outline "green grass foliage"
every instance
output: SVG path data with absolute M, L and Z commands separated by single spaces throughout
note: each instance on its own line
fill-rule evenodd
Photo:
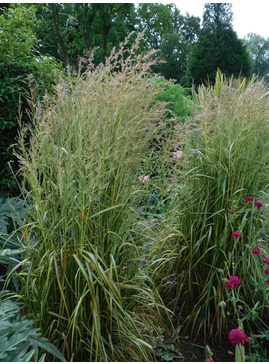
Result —
M 220 335 L 224 324 L 220 302 L 226 299 L 225 279 L 232 275 L 238 275 L 243 281 L 239 296 L 251 306 L 258 301 L 264 302 L 267 288 L 262 262 L 262 256 L 257 256 L 251 253 L 252 248 L 260 247 L 262 254 L 268 255 L 265 238 L 267 215 L 266 206 L 258 210 L 254 204 L 255 200 L 266 202 L 269 173 L 268 161 L 269 157 L 269 103 L 267 87 L 261 82 L 241 80 L 226 80 L 219 71 L 214 86 L 207 88 L 201 85 L 196 96 L 199 110 L 195 117 L 192 136 L 188 144 L 182 144 L 183 158 L 178 161 L 179 168 L 174 170 L 173 185 L 170 189 L 175 191 L 173 206 L 169 211 L 158 241 L 153 248 L 153 275 L 163 289 L 168 278 L 174 277 L 173 287 L 166 285 L 166 300 L 177 312 L 181 310 L 194 332 L 198 333 L 202 329 L 213 335 L 215 328 Z M 230 235 L 239 230 L 242 236 L 238 240 Z M 254 197 L 254 202 L 244 201 L 246 196 Z
M 104 65 L 94 68 L 90 62 L 86 72 L 57 86 L 55 98 L 46 97 L 43 105 L 37 105 L 33 117 L 33 125 L 29 127 L 32 136 L 29 146 L 25 140 L 26 129 L 22 130 L 20 141 L 21 152 L 19 157 L 24 181 L 24 192 L 32 203 L 31 222 L 25 227 L 24 236 L 25 245 L 34 237 L 36 242 L 25 258 L 30 262 L 18 274 L 22 285 L 23 299 L 30 315 L 37 319 L 42 332 L 56 345 L 69 360 L 106 361 L 146 361 L 152 359 L 152 337 L 159 329 L 161 302 L 150 279 L 142 272 L 139 237 L 133 227 L 139 219 L 135 203 L 142 183 L 134 183 L 152 139 L 157 139 L 166 114 L 166 104 L 155 99 L 159 91 L 145 76 L 150 72 L 152 54 L 135 56 L 138 40 L 129 52 L 125 51 L 127 43 L 121 45 L 118 53 L 113 52 Z

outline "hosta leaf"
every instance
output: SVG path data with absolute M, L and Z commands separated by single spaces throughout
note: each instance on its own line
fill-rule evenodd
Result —
M 46 339 L 42 338 L 38 339 L 40 340 L 34 340 L 36 339 L 32 338 L 31 339 L 32 342 L 36 342 L 37 345 L 48 352 L 56 357 L 60 360 L 62 361 L 66 361 L 64 357 L 62 355 L 56 348 L 53 344 L 49 343 Z

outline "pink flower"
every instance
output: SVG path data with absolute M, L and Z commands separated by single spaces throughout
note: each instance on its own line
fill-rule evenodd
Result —
M 269 286 L 269 281 L 267 281 L 267 285 Z
M 269 269 L 266 269 L 265 274 L 268 275 L 269 275 Z
M 252 249 L 252 253 L 256 255 L 260 253 L 260 249 Z
M 228 282 L 225 282 L 225 287 L 229 289 L 230 291 L 235 289 L 236 288 L 234 283 L 230 281 L 226 281 Z
M 264 204 L 260 201 L 255 201 L 255 203 L 254 203 L 257 208 L 260 209 L 263 205 Z
M 173 156 L 174 158 L 181 159 L 183 157 L 183 153 L 180 151 L 176 151 L 178 152 L 173 152 Z
M 209 358 L 204 361 L 206 362 L 214 362 L 214 360 L 210 358 Z
M 137 178 L 139 179 L 138 180 L 143 183 L 145 183 L 149 178 L 149 176 L 141 176 Z
M 236 238 L 240 238 L 243 236 L 237 231 L 235 233 L 234 231 L 231 235 L 231 236 Z
M 244 331 L 243 331 L 239 329 L 235 329 L 231 330 L 228 336 L 228 338 L 231 344 L 236 345 L 245 345 L 243 344 L 247 342 L 247 336 Z
M 267 265 L 269 265 L 269 256 L 266 256 L 264 259 L 264 263 Z
M 242 283 L 241 279 L 236 276 L 230 276 L 228 281 L 226 282 L 225 283 L 225 287 L 229 289 L 229 290 L 233 290 L 237 287 L 239 287 Z
M 235 287 L 239 287 L 242 283 L 241 279 L 236 276 L 231 276 L 230 275 L 229 280 L 234 283 Z
M 231 214 L 234 214 L 234 211 L 232 210 L 228 212 Z
M 245 201 L 253 201 L 253 198 L 249 196 L 248 195 L 245 199 Z

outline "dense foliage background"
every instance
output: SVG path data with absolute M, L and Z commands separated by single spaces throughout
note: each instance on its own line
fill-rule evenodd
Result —
M 52 92 L 56 73 L 64 73 L 71 69 L 78 69 L 81 57 L 86 57 L 93 48 L 98 47 L 93 60 L 96 65 L 104 61 L 114 47 L 133 31 L 133 39 L 143 30 L 147 28 L 139 51 L 159 50 L 158 57 L 166 62 L 153 67 L 153 71 L 161 74 L 167 79 L 173 79 L 182 86 L 189 87 L 193 84 L 197 85 L 205 81 L 213 81 L 218 67 L 227 76 L 240 74 L 248 76 L 253 72 L 266 79 L 269 67 L 268 57 L 269 41 L 256 34 L 249 34 L 244 40 L 240 40 L 232 28 L 232 13 L 231 4 L 213 3 L 206 4 L 202 24 L 198 17 L 181 14 L 174 4 L 140 4 L 136 6 L 132 4 L 81 3 L 71 4 L 60 3 L 40 4 L 17 4 L 1 3 L 0 8 L 0 45 L 1 49 L 0 60 L 0 128 L 2 137 L 0 143 L 0 188 L 11 193 L 19 192 L 10 168 L 16 174 L 17 164 L 10 146 L 15 142 L 19 117 L 24 121 L 28 119 L 25 111 L 29 106 L 26 100 L 30 76 L 38 85 L 38 98 L 46 92 Z

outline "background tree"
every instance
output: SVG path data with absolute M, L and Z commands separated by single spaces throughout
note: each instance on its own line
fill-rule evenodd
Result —
M 18 127 L 19 99 L 21 102 L 22 113 L 28 106 L 26 100 L 26 96 L 29 74 L 38 81 L 40 95 L 44 94 L 45 90 L 52 90 L 52 86 L 55 78 L 55 73 L 61 72 L 61 67 L 53 57 L 40 54 L 38 50 L 38 43 L 37 38 L 33 31 L 32 27 L 37 21 L 35 14 L 36 10 L 36 5 L 26 7 L 22 5 L 13 4 L 4 10 L 0 17 L 0 46 L 1 50 L 0 57 L 0 128 L 1 132 L 0 149 L 0 189 L 10 191 L 17 188 L 11 177 L 11 172 L 8 164 L 9 160 L 13 165 L 14 170 L 16 170 L 16 160 L 12 153 L 10 146 L 16 139 Z M 27 113 L 23 113 L 24 119 Z
M 174 5 L 171 10 L 173 16 L 171 29 L 162 36 L 161 40 L 159 57 L 167 62 L 162 64 L 155 70 L 160 73 L 167 79 L 173 79 L 180 83 L 184 83 L 184 79 L 187 67 L 188 58 L 189 58 L 193 44 L 197 41 L 197 37 L 200 27 L 200 18 L 198 17 L 191 16 L 187 13 L 184 17 Z
M 172 31 L 173 23 L 173 15 L 171 10 L 173 6 L 172 4 L 165 5 L 161 4 L 155 4 L 141 3 L 138 7 L 137 14 L 138 28 L 139 32 L 144 31 L 142 30 L 147 29 L 143 39 L 142 44 L 146 50 L 154 49 L 156 50 L 160 48 L 162 38 L 170 32 Z
M 242 41 L 238 39 L 236 32 L 233 31 L 232 24 L 232 5 L 225 3 L 206 3 L 203 18 L 203 25 L 198 36 L 198 41 L 193 48 L 192 54 L 189 60 L 188 69 L 188 73 L 189 81 L 194 80 L 195 84 L 200 84 L 206 81 L 213 82 L 215 78 L 218 67 L 226 77 L 233 75 L 236 77 L 240 74 L 247 76 L 250 74 L 251 64 L 250 58 L 246 48 Z
M 244 38 L 244 42 L 249 50 L 252 61 L 252 67 L 251 71 L 256 74 L 265 79 L 265 82 L 269 83 L 269 38 L 264 38 L 257 34 L 250 33 Z
M 47 5 L 39 4 L 37 18 L 41 20 L 35 30 L 44 47 L 43 50 L 53 55 L 64 63 L 65 67 L 72 66 L 77 67 L 80 57 L 84 56 L 88 50 L 95 47 L 99 47 L 99 51 L 95 54 L 95 64 L 103 62 L 105 58 L 110 52 L 113 47 L 118 45 L 130 32 L 134 31 L 136 22 L 135 9 L 133 4 L 129 4 L 89 3 L 71 4 L 67 3 L 56 3 Z

